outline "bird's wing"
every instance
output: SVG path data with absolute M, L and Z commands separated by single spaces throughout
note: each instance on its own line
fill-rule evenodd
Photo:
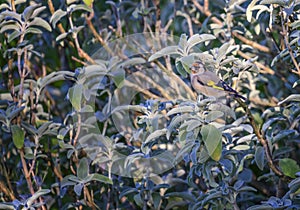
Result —
M 205 71 L 207 72 L 198 75 L 198 77 L 197 77 L 199 82 L 206 86 L 207 86 L 220 90 L 224 90 L 224 89 L 221 82 L 220 78 L 214 73 L 209 71 Z

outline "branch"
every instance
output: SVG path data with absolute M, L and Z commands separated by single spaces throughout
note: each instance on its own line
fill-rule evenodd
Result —
M 289 43 L 288 36 L 287 37 L 288 33 L 286 27 L 285 29 L 284 20 L 283 13 L 281 10 L 281 15 L 282 31 L 283 29 L 282 34 L 284 38 L 284 41 L 285 45 L 288 50 L 293 63 L 297 70 L 297 72 L 293 71 L 293 72 L 298 74 L 299 76 L 300 74 L 300 69 L 298 64 L 293 54 L 293 53 L 292 49 Z
M 47 2 L 49 10 L 50 10 L 52 16 L 55 12 L 55 9 L 53 5 L 52 0 L 48 0 Z M 65 29 L 63 28 L 62 23 L 58 23 L 57 28 L 58 26 L 59 31 L 62 33 L 66 33 Z M 67 43 L 72 47 L 74 47 L 74 44 L 70 41 Z
M 235 97 L 235 99 L 244 110 L 245 110 L 251 125 L 259 141 L 262 145 L 264 149 L 267 160 L 269 166 L 275 174 L 282 178 L 287 179 L 288 179 L 279 168 L 275 165 L 273 160 L 272 157 L 271 150 L 266 139 L 264 139 L 258 126 L 256 123 L 252 114 L 245 102 L 240 99 L 241 98 Z
M 94 12 L 93 12 L 88 16 L 86 16 L 86 22 L 88 26 L 92 32 L 92 33 L 94 36 L 99 42 L 107 51 L 110 55 L 113 55 L 113 52 L 112 51 L 107 45 L 103 39 L 99 34 L 95 28 L 91 20 L 94 16 Z
M 234 36 L 246 44 L 252 46 L 252 47 L 257 49 L 263 52 L 265 52 L 270 53 L 270 49 L 265 46 L 259 44 L 253 41 L 249 40 L 241 35 L 235 32 L 232 32 L 233 37 Z M 208 1 L 205 1 L 204 3 L 204 7 L 199 4 L 197 0 L 192 0 L 192 1 L 196 8 L 198 8 L 200 11 L 201 12 L 208 17 L 212 16 L 212 13 L 209 10 L 208 5 Z M 213 22 L 221 26 L 223 26 L 223 22 L 216 17 L 213 16 L 214 17 L 211 17 L 212 22 Z
M 261 73 L 267 73 L 273 75 L 275 74 L 275 71 L 258 62 L 256 61 L 253 63 L 258 66 L 257 67 L 261 68 L 262 69 L 264 70 L 262 71 L 259 72 Z M 239 55 L 244 58 L 248 60 L 252 59 L 251 57 L 239 50 L 237 51 L 238 55 Z
M 200 11 L 201 12 L 208 17 L 209 17 L 213 15 L 212 14 L 208 9 L 209 8 L 206 8 L 208 6 L 204 5 L 206 6 L 204 9 L 204 7 L 199 4 L 197 0 L 192 0 L 192 1 L 196 8 L 198 8 Z M 214 17 L 211 17 L 211 20 L 215 23 L 219 25 L 223 25 L 223 22 L 218 19 L 218 18 L 213 16 Z
M 15 200 L 16 198 L 13 192 L 8 188 L 6 186 L 3 182 L 3 181 L 0 180 L 0 192 L 4 193 L 7 197 L 8 196 L 11 201 Z
M 244 43 L 253 47 L 254 48 L 255 48 L 263 52 L 269 53 L 271 52 L 269 48 L 265 46 L 258 44 L 258 43 L 248 39 L 241 35 L 236 32 L 232 32 L 232 35 L 237 38 Z

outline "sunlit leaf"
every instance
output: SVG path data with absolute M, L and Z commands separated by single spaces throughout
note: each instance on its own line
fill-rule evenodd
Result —
M 209 123 L 216 120 L 217 119 L 222 118 L 220 117 L 224 116 L 224 113 L 221 111 L 220 111 L 214 110 L 216 111 L 211 111 L 207 114 L 205 118 L 205 122 Z
M 41 189 L 39 190 L 35 193 L 28 199 L 26 203 L 29 208 L 35 201 L 36 201 L 38 197 L 42 196 L 51 192 L 51 190 L 47 189 Z
M 289 1 L 290 0 L 263 0 L 259 3 L 262 4 L 278 4 L 282 6 L 284 6 L 288 5 Z
M 216 39 L 216 37 L 214 35 L 210 34 L 196 34 L 192 36 L 187 40 L 187 52 L 189 52 L 192 47 L 198 44 L 209 41 Z
M 60 9 L 56 10 L 55 12 L 50 19 L 50 22 L 52 22 L 52 24 L 53 27 L 54 29 L 58 21 L 60 21 L 62 17 L 64 17 L 67 13 L 67 12 Z
M 25 133 L 19 125 L 12 125 L 11 127 L 12 137 L 14 144 L 17 147 L 15 148 L 21 149 L 23 147 L 24 143 Z
M 74 191 L 78 197 L 79 195 L 80 197 L 83 187 L 85 186 L 81 183 L 77 183 L 79 184 L 74 185 Z
M 157 130 L 151 133 L 146 139 L 144 143 L 145 144 L 149 143 L 149 142 L 158 138 L 166 134 L 167 133 L 167 129 L 160 129 L 162 130 Z
M 298 101 L 296 102 L 300 101 L 300 94 L 292 94 L 290 95 L 286 98 L 283 100 L 279 102 L 278 101 L 278 105 L 282 105 L 284 103 L 292 101 Z
M 92 179 L 91 180 L 100 182 L 108 184 L 113 184 L 112 180 L 110 179 L 106 176 L 99 174 L 96 173 L 92 175 Z
M 161 50 L 151 55 L 148 60 L 149 62 L 153 61 L 158 58 L 162 57 L 166 55 L 176 54 L 178 55 L 182 54 L 178 51 L 178 46 L 169 46 L 165 48 L 164 48 Z
M 290 178 L 295 178 L 295 174 L 300 171 L 300 168 L 296 161 L 292 159 L 288 158 L 284 158 L 279 160 L 279 166 L 284 174 L 287 176 L 292 177 Z
M 76 111 L 79 111 L 81 108 L 82 102 L 83 86 L 82 84 L 76 84 L 76 85 L 70 88 L 68 94 L 70 101 L 73 107 Z
M 222 152 L 222 134 L 215 126 L 211 125 L 207 124 L 209 125 L 203 125 L 201 129 L 201 132 L 202 138 L 205 144 L 205 146 L 211 158 L 216 161 L 220 160 Z
M 49 23 L 41 18 L 37 17 L 35 18 L 34 19 L 34 20 L 29 23 L 28 26 L 39 26 L 46 29 L 46 30 L 51 31 L 52 31 L 51 26 L 48 24 Z
M 91 7 L 94 1 L 95 0 L 83 0 L 84 4 L 88 6 L 89 7 Z
M 252 0 L 250 4 L 248 6 L 246 12 L 246 17 L 248 22 L 251 22 L 252 16 L 252 9 L 254 5 L 259 1 L 257 0 Z
M 26 22 L 32 17 L 34 10 L 38 8 L 38 7 L 41 5 L 37 4 L 35 5 L 34 5 L 26 7 L 22 14 L 23 19 L 24 17 L 25 22 Z
M 260 170 L 263 170 L 265 163 L 265 152 L 263 147 L 259 146 L 257 146 L 255 152 L 255 161 L 257 165 Z
M 86 158 L 82 158 L 79 163 L 77 170 L 77 174 L 78 178 L 82 179 L 82 180 L 86 178 L 88 176 L 89 172 L 89 166 L 88 159 Z

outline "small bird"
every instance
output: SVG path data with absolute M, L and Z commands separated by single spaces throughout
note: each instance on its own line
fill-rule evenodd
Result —
M 190 69 L 191 71 L 191 83 L 194 89 L 199 93 L 201 93 L 208 97 L 210 96 L 217 97 L 215 98 L 223 97 L 227 94 L 232 95 L 235 97 L 238 97 L 244 100 L 246 100 L 246 98 L 238 94 L 238 93 L 222 80 L 213 72 L 207 70 L 204 65 L 201 61 L 197 61 L 192 64 L 192 65 Z

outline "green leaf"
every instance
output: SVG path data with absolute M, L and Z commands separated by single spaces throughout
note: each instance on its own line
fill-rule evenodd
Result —
M 51 192 L 51 190 L 47 189 L 41 189 L 35 193 L 28 199 L 26 203 L 29 208 L 37 199 L 39 197 L 43 195 L 47 194 Z
M 223 116 L 224 116 L 224 113 L 220 111 L 214 110 L 216 111 L 210 111 L 206 117 L 205 118 L 205 122 L 209 123 L 216 120 L 217 119 L 218 119 Z
M 23 106 L 21 107 L 17 107 L 19 108 L 15 107 L 11 110 L 9 110 L 11 111 L 7 113 L 7 118 L 10 120 L 14 119 L 15 117 L 19 116 L 19 114 L 23 111 L 25 107 Z
M 253 0 L 248 6 L 246 12 L 246 17 L 248 22 L 251 22 L 252 16 L 252 11 L 253 13 L 252 9 L 253 7 L 257 2 L 259 0 Z
M 59 9 L 56 11 L 55 12 L 50 19 L 50 23 L 51 21 L 52 23 L 53 28 L 55 28 L 57 22 L 61 20 L 62 16 L 63 18 L 67 13 L 67 12 L 60 9 Z
M 154 132 L 149 135 L 146 139 L 144 143 L 145 144 L 149 143 L 149 142 L 158 138 L 161 136 L 165 135 L 167 133 L 167 129 L 165 128 L 163 129 L 154 131 Z
M 187 77 L 187 72 L 184 66 L 183 65 L 183 64 L 180 59 L 177 59 L 177 57 L 175 63 L 176 69 L 184 79 L 185 78 Z
M 6 17 L 11 17 L 15 19 L 20 23 L 22 23 L 21 15 L 15 12 L 9 11 L 3 11 L 5 12 L 1 12 L 1 14 L 0 18 L 1 16 Z
M 295 101 L 299 102 L 300 100 L 300 94 L 292 94 L 283 100 L 279 102 L 278 101 L 278 105 L 282 105 L 284 103 L 291 101 Z
M 10 204 L 0 203 L 0 209 L 7 210 L 15 210 L 16 209 L 13 204 Z
M 135 193 L 135 194 L 138 193 L 138 189 L 130 187 L 127 187 L 127 188 L 121 191 L 119 195 L 119 199 L 120 199 L 130 194 Z
M 19 31 L 14 31 L 14 32 L 8 35 L 8 43 L 9 43 L 13 40 L 18 37 L 23 33 Z
M 125 70 L 123 68 L 119 68 L 115 70 L 116 71 L 111 72 L 113 81 L 114 81 L 115 85 L 119 88 L 120 88 L 124 85 L 124 81 L 126 76 L 125 74 Z
M 189 68 L 191 67 L 195 60 L 194 61 L 194 56 L 188 55 L 190 56 L 185 56 L 181 58 L 180 59 L 182 65 L 185 71 L 186 72 L 190 73 L 190 69 Z
M 255 151 L 255 161 L 257 165 L 260 170 L 263 170 L 265 163 L 265 155 L 264 148 L 260 146 L 257 146 L 256 150 Z
M 262 204 L 260 205 L 255 205 L 248 208 L 246 209 L 249 210 L 273 210 L 274 209 L 271 205 L 267 204 Z
M 222 152 L 222 134 L 215 126 L 211 125 L 207 124 L 209 125 L 203 125 L 201 129 L 201 134 L 206 148 L 211 158 L 216 161 L 220 160 Z
M 19 125 L 12 125 L 11 128 L 12 136 L 14 144 L 17 147 L 15 148 L 21 149 L 23 147 L 24 143 L 25 133 Z
M 29 26 L 39 26 L 46 29 L 47 30 L 51 32 L 52 31 L 51 26 L 48 24 L 49 23 L 41 18 L 37 17 L 35 18 L 34 19 L 34 20 L 29 23 Z
M 198 44 L 209 41 L 216 39 L 217 38 L 213 35 L 209 34 L 196 34 L 192 36 L 188 39 L 187 44 L 187 52 L 189 52 L 192 47 Z
M 188 119 L 191 116 L 187 114 L 182 114 L 184 115 L 179 115 L 174 117 L 169 125 L 167 129 L 168 129 L 167 132 L 166 137 L 167 135 L 167 139 L 169 139 L 175 127 L 176 126 L 181 123 Z
M 165 194 L 166 199 L 167 198 L 178 197 L 191 202 L 195 202 L 196 200 L 195 196 L 191 193 L 187 192 L 172 192 Z
M 77 170 L 77 177 L 82 180 L 84 179 L 88 176 L 89 172 L 89 166 L 88 159 L 86 158 L 82 158 L 79 163 Z
M 198 110 L 198 108 L 196 107 L 194 107 L 187 105 L 186 106 L 182 106 L 171 109 L 167 114 L 167 116 L 170 116 L 176 114 L 181 114 L 186 113 L 197 112 Z
M 25 22 L 26 22 L 32 17 L 34 10 L 40 6 L 41 5 L 38 4 L 34 5 L 26 7 L 22 14 L 23 19 L 24 17 Z
M 300 168 L 296 161 L 292 159 L 288 158 L 284 158 L 279 160 L 279 166 L 284 174 L 287 176 L 292 177 L 290 178 L 295 178 L 295 174 L 300 171 Z
M 81 84 L 77 84 L 75 85 L 71 88 L 69 90 L 68 95 L 71 103 L 75 110 L 78 111 L 81 109 L 81 105 L 83 93 L 83 85 Z
M 134 200 L 136 204 L 140 207 L 144 206 L 143 205 L 143 201 L 140 194 L 136 194 L 135 196 L 134 194 Z
M 193 120 L 195 119 L 187 121 L 188 123 L 188 125 L 186 131 L 188 132 L 192 131 L 197 128 L 201 126 L 203 123 L 201 120 L 197 119 Z
M 166 55 L 176 54 L 178 55 L 182 54 L 178 51 L 178 46 L 169 46 L 167 47 L 166 47 L 150 56 L 148 60 L 150 62 L 158 58 L 162 57 Z
M 42 34 L 43 33 L 40 29 L 32 27 L 28 27 L 30 28 L 26 29 L 24 33 L 27 34 L 31 33 L 34 34 Z
M 159 205 L 160 205 L 162 199 L 160 193 L 158 192 L 154 192 L 151 194 L 154 206 L 154 209 L 159 209 Z
M 40 12 L 41 12 L 47 8 L 46 6 L 41 6 L 43 7 L 40 7 L 34 10 L 32 16 L 31 14 L 31 18 L 34 18 L 38 16 Z
M 2 3 L 4 4 L 0 4 L 0 10 L 6 9 L 5 10 L 11 9 L 10 8 L 10 6 L 6 3 Z
M 89 12 L 92 12 L 92 8 L 86 5 L 82 4 L 71 4 L 73 5 L 69 6 L 70 11 L 75 12 L 73 11 L 82 10 Z
M 230 48 L 231 44 L 230 42 L 225 42 L 218 50 L 217 61 L 217 63 L 221 63 L 220 62 L 228 52 L 229 48 Z
M 186 34 L 182 34 L 180 37 L 179 43 L 178 45 L 179 49 L 182 49 L 180 50 L 187 52 L 185 51 L 187 48 L 187 35 Z
M 86 5 L 89 7 L 91 7 L 94 1 L 95 0 L 83 0 L 83 1 L 85 4 Z
M 296 134 L 296 131 L 294 130 L 282 130 L 282 131 L 277 134 L 277 135 L 273 137 L 272 142 L 273 143 L 275 143 L 281 140 L 285 140 L 284 141 L 289 139 Z
M 101 183 L 113 184 L 112 180 L 105 176 L 100 174 L 99 174 L 96 173 L 92 175 L 92 179 L 91 180 L 96 181 L 103 182 Z
M 1 26 L 0 34 L 1 33 L 2 33 L 6 31 L 11 30 L 20 31 L 20 26 L 18 24 L 14 23 L 10 24 L 7 24 L 3 26 Z
M 81 183 L 79 183 L 73 186 L 75 187 L 73 188 L 77 196 L 80 196 L 82 191 L 82 189 L 84 185 Z
M 259 3 L 262 4 L 277 4 L 283 6 L 287 6 L 289 2 L 289 0 L 263 0 Z

